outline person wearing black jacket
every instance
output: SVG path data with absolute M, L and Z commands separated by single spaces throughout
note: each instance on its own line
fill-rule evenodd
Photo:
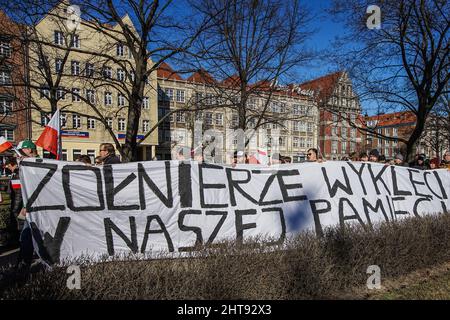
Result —
M 11 173 L 11 178 L 8 185 L 8 192 L 10 195 L 10 226 L 9 230 L 10 238 L 12 243 L 18 242 L 19 238 L 19 232 L 23 227 L 23 222 L 19 224 L 17 218 L 23 207 L 23 201 L 22 197 L 21 186 L 19 178 L 19 169 L 17 159 L 13 157 L 9 157 L 5 162 L 5 166 Z
M 108 164 L 116 164 L 121 163 L 120 159 L 115 155 L 115 150 L 114 146 L 110 143 L 102 143 L 101 145 L 100 143 L 99 153 L 103 160 L 103 165 Z

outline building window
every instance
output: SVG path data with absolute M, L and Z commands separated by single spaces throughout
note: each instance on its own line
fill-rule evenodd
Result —
M 56 91 L 56 99 L 59 100 L 65 100 L 65 93 L 66 93 L 64 88 L 58 88 Z
M 58 58 L 56 59 L 55 60 L 55 73 L 60 74 L 58 73 L 62 73 L 63 67 L 63 60 Z
M 332 114 L 332 120 L 333 122 L 337 122 L 338 120 L 338 115 L 336 114 Z
M 299 138 L 297 137 L 293 137 L 293 146 L 294 148 L 298 148 L 299 144 Z
M 80 102 L 81 100 L 80 93 L 80 89 L 78 88 L 72 88 L 72 101 L 75 102 Z
M 148 120 L 143 120 L 142 125 L 142 131 L 146 133 L 147 132 L 149 131 L 149 127 L 150 121 Z
M 284 147 L 286 146 L 286 137 L 279 137 L 279 146 Z
M 164 90 L 166 98 L 166 101 L 173 101 L 174 99 L 174 90 L 170 88 L 165 88 Z
M 347 127 L 341 127 L 341 137 L 346 138 L 347 136 Z
M 13 141 L 14 139 L 14 130 L 12 129 L 0 129 L 0 135 L 4 137 L 6 140 Z
M 214 103 L 214 98 L 213 94 L 209 93 L 207 93 L 205 97 L 205 104 L 208 105 L 213 105 Z
M 332 136 L 336 136 L 337 134 L 337 127 L 333 126 L 335 127 L 332 127 Z
M 390 156 L 389 152 L 389 148 L 387 145 L 385 148 L 384 154 L 387 158 L 388 157 Z
M 309 122 L 307 124 L 307 132 L 311 132 L 309 133 L 313 132 L 313 123 Z
M 50 120 L 50 119 L 46 112 L 41 112 L 41 126 L 43 127 L 47 125 Z
M 0 70 L 0 84 L 6 85 L 11 84 L 12 84 L 11 72 L 7 70 Z
M 79 149 L 73 149 L 73 161 L 76 161 L 81 155 L 81 150 Z
M 87 128 L 90 129 L 95 129 L 95 125 L 96 123 L 95 119 L 91 118 L 88 117 L 87 120 Z
M 177 102 L 181 102 L 184 103 L 185 101 L 185 91 L 183 90 L 177 90 L 176 93 L 176 100 Z
M 338 153 L 337 151 L 338 145 L 337 141 L 332 141 L 332 148 L 331 152 L 332 154 L 336 154 Z
M 351 128 L 350 134 L 351 132 L 351 138 L 356 138 L 356 128 Z
M 306 132 L 306 122 L 302 121 L 300 121 L 299 124 L 299 131 L 304 132 Z
M 112 93 L 110 92 L 105 92 L 104 100 L 104 104 L 107 106 L 111 106 L 112 104 Z
M 113 122 L 112 118 L 108 117 L 106 119 L 106 126 L 112 129 L 113 129 Z
M 59 45 L 64 45 L 64 36 L 62 32 L 60 31 L 54 31 L 54 44 Z
M 131 84 L 132 83 L 135 81 L 135 72 L 132 70 L 131 69 L 128 73 Z
M 343 153 L 347 153 L 347 141 L 342 141 L 341 144 L 341 152 Z
M 117 68 L 117 78 L 118 80 L 123 82 L 124 80 L 125 82 L 125 72 L 124 70 L 119 68 L 118 70 Z
M 71 64 L 71 74 L 74 75 L 79 75 L 80 73 L 80 62 L 78 61 L 72 61 Z
M 213 123 L 213 114 L 210 112 L 206 112 L 205 115 L 205 121 L 206 125 L 212 125 Z
M 74 48 L 80 48 L 80 42 L 79 35 L 74 34 L 72 35 L 71 36 L 71 47 Z
M 60 119 L 61 127 L 66 127 L 67 123 L 67 114 L 65 113 L 61 113 L 60 115 Z
M 313 146 L 313 138 L 309 137 L 308 139 L 307 137 L 307 148 L 312 148 Z
M 392 136 L 394 137 L 398 137 L 398 128 L 392 128 Z
M 300 137 L 300 148 L 305 148 L 306 146 L 306 138 L 302 137 Z
M 5 41 L 4 40 L 0 41 L 0 56 L 9 57 L 11 57 L 12 49 L 11 50 L 11 45 L 9 41 Z
M 298 105 L 293 105 L 293 114 L 295 115 L 299 115 L 300 113 L 300 106 Z
M 350 152 L 352 152 L 356 151 L 356 143 L 352 141 L 350 143 Z
M 149 97 L 143 97 L 143 109 L 149 109 Z
M 72 115 L 72 121 L 73 127 L 74 129 L 81 128 L 81 117 L 78 115 Z
M 110 67 L 104 67 L 103 70 L 103 75 L 105 79 L 111 79 L 112 77 L 112 68 Z
M 390 128 L 385 128 L 385 136 L 390 136 Z
M 118 130 L 121 131 L 125 131 L 126 123 L 125 124 L 125 119 L 123 118 L 119 118 L 118 121 Z
M 94 64 L 90 63 L 86 63 L 86 67 L 85 72 L 86 77 L 94 77 L 95 69 Z
M 13 104 L 14 103 L 10 100 L 6 99 L 0 99 L 0 114 L 4 116 L 7 116 L 12 114 Z
M 118 106 L 125 106 L 125 100 L 126 100 L 124 95 L 120 93 L 118 95 Z
M 215 124 L 219 126 L 222 126 L 223 124 L 223 114 L 221 113 L 216 113 L 215 116 Z M 253 118 L 252 120 L 254 120 Z
M 91 163 L 95 163 L 95 150 L 87 150 L 87 153 L 86 154 L 90 157 L 91 161 Z
M 182 112 L 177 112 L 176 115 L 176 122 L 183 123 L 185 122 L 185 114 Z
M 116 52 L 117 56 L 123 57 L 125 54 L 125 48 L 123 44 L 121 43 L 117 43 L 116 46 Z
M 237 114 L 233 114 L 232 116 L 231 127 L 234 128 L 238 126 L 238 116 Z
M 93 90 L 86 90 L 86 98 L 91 104 L 95 104 L 95 91 Z
M 48 98 L 50 97 L 50 92 L 48 87 L 42 85 L 40 89 L 40 97 L 41 99 L 45 97 Z
M 67 149 L 62 149 L 61 151 L 62 157 L 61 161 L 62 159 L 62 161 L 66 161 L 68 160 L 67 155 Z

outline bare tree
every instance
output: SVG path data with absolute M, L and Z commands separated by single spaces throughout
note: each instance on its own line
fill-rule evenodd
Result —
M 188 49 L 205 27 L 205 23 L 196 21 L 197 28 L 190 28 L 186 21 L 178 22 L 170 14 L 169 9 L 174 1 L 127 0 L 123 1 L 104 0 L 92 1 L 76 1 L 26 0 L 18 4 L 10 4 L 11 12 L 21 14 L 24 22 L 33 30 L 37 21 L 31 21 L 30 17 L 40 18 L 45 15 L 50 16 L 61 25 L 65 40 L 63 45 L 55 45 L 51 40 L 36 36 L 36 32 L 31 32 L 26 39 L 38 48 L 55 48 L 63 61 L 62 70 L 67 60 L 67 56 L 72 52 L 84 54 L 91 60 L 92 72 L 88 70 L 83 73 L 84 86 L 96 91 L 113 88 L 125 97 L 127 103 L 123 108 L 126 113 L 126 128 L 124 145 L 120 143 L 113 131 L 107 124 L 107 119 L 95 99 L 74 93 L 92 108 L 87 115 L 102 122 L 114 141 L 124 161 L 136 161 L 138 156 L 138 147 L 143 140 L 137 141 L 139 128 L 146 88 L 153 85 L 152 90 L 156 93 L 156 81 L 152 82 L 152 76 L 163 61 Z M 77 30 L 68 30 L 66 23 L 73 13 L 68 10 L 71 5 L 79 5 L 81 18 L 75 23 L 92 34 L 101 34 L 106 41 L 96 47 L 74 47 L 71 41 Z M 49 65 L 41 69 L 45 81 L 48 86 L 51 109 L 56 110 L 56 103 L 60 100 L 61 90 L 58 76 L 54 80 L 54 74 L 44 74 L 53 67 Z M 124 72 L 122 77 L 105 77 L 104 68 L 110 64 Z M 159 127 L 156 123 L 145 136 L 146 138 Z M 80 78 L 79 74 L 63 74 L 59 77 L 68 76 Z M 117 55 L 118 46 L 125 54 Z M 57 5 L 64 10 L 50 10 Z M 42 58 L 41 65 L 47 62 Z M 44 58 L 47 53 L 41 53 Z
M 278 83 L 288 83 L 288 74 L 295 67 L 308 62 L 312 55 L 304 46 L 305 41 L 311 33 L 306 27 L 309 20 L 308 10 L 296 0 L 283 1 L 279 0 L 271 1 L 236 0 L 228 1 L 223 0 L 201 1 L 192 0 L 191 2 L 197 13 L 211 24 L 195 43 L 193 65 L 198 68 L 204 68 L 216 79 L 224 80 L 210 85 L 219 104 L 237 114 L 236 128 L 245 130 L 249 128 L 257 129 L 267 123 L 276 123 L 283 126 L 285 120 L 299 118 L 298 114 L 294 116 L 292 110 L 276 105 L 275 97 L 295 94 L 291 87 L 280 87 Z M 256 99 L 264 102 L 255 104 Z
M 389 107 L 406 109 L 414 113 L 417 119 L 415 127 L 406 143 L 407 147 L 407 159 L 411 160 L 415 153 L 416 143 L 422 134 L 428 116 L 435 106 L 440 96 L 449 92 L 447 85 L 450 79 L 449 68 L 449 51 L 448 34 L 450 23 L 448 16 L 450 6 L 448 1 L 430 0 L 392 0 L 384 1 L 380 4 L 381 12 L 381 27 L 377 29 L 369 29 L 366 24 L 369 17 L 366 14 L 367 2 L 360 0 L 335 0 L 332 12 L 341 21 L 345 21 L 348 31 L 333 47 L 337 54 L 332 55 L 333 59 L 339 62 L 348 69 L 358 88 L 361 100 L 376 101 L 384 111 Z M 371 133 L 377 135 L 376 131 Z

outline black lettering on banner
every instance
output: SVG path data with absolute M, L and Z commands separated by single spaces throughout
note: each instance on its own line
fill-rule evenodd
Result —
M 138 177 L 133 173 L 132 173 L 116 187 L 114 187 L 114 180 L 113 173 L 111 165 L 104 165 L 103 168 L 105 183 L 105 189 L 107 202 L 108 210 L 119 210 L 123 211 L 132 210 L 139 210 L 140 208 L 139 204 L 122 205 L 118 206 L 114 205 L 114 199 L 116 194 L 117 194 L 127 186 Z
M 206 216 L 213 215 L 220 215 L 222 216 L 214 229 L 207 242 L 206 241 L 206 245 L 211 245 L 215 239 L 224 222 L 225 221 L 228 214 L 228 212 L 226 211 L 218 211 L 208 210 L 210 211 L 206 211 Z
M 406 169 L 409 171 L 409 179 L 411 183 L 413 186 L 415 193 L 415 195 L 423 197 L 431 198 L 432 196 L 419 193 L 416 187 L 416 185 L 425 185 L 425 183 L 413 179 L 413 173 L 419 173 L 423 172 L 416 169 L 408 169 L 410 168 Z
M 60 257 L 61 245 L 64 238 L 66 232 L 69 226 L 71 219 L 70 217 L 60 217 L 58 223 L 55 233 L 53 237 L 46 231 L 44 235 L 44 239 L 42 239 L 41 233 L 35 222 L 31 222 L 30 226 L 33 237 L 38 247 L 38 252 L 40 257 L 49 264 L 60 263 Z
M 424 197 L 426 198 L 420 198 L 416 200 L 414 205 L 413 208 L 413 213 L 416 217 L 420 217 L 420 216 L 417 209 L 419 204 L 421 203 L 419 202 L 427 201 L 431 201 L 429 197 Z
M 249 229 L 256 228 L 256 223 L 252 223 L 244 224 L 243 221 L 243 216 L 246 215 L 256 215 L 257 213 L 255 209 L 250 209 L 246 210 L 236 210 L 235 213 L 235 219 L 236 235 L 237 243 L 242 244 L 243 240 L 243 231 Z
M 430 171 L 425 171 L 424 174 L 424 180 L 426 185 L 432 194 L 437 197 L 437 198 L 442 200 L 443 198 L 443 197 L 434 192 L 434 191 L 431 187 L 428 182 L 427 175 L 432 174 Z
M 445 191 L 445 188 L 444 188 L 441 180 L 439 176 L 437 171 L 433 171 L 433 175 L 434 174 L 439 185 L 442 192 L 442 195 L 443 199 L 448 199 L 447 195 Z
M 174 247 L 170 236 L 167 230 L 165 225 L 161 219 L 158 215 L 152 215 L 147 217 L 147 222 L 145 230 L 143 242 L 141 248 L 141 253 L 145 252 L 148 240 L 149 234 L 156 234 L 163 233 L 167 242 L 169 252 L 173 252 L 174 251 Z M 151 225 L 151 223 L 154 219 L 159 225 L 161 229 L 152 230 L 150 229 Z
M 388 187 L 382 178 L 384 171 L 389 167 L 384 165 L 375 177 L 374 175 L 371 164 L 367 164 L 372 181 L 378 195 L 380 194 L 380 190 L 379 190 L 377 182 L 380 181 L 381 181 L 387 191 L 390 196 L 391 194 L 391 193 Z
M 298 201 L 302 201 L 307 200 L 307 196 L 305 195 L 293 196 L 289 196 L 288 191 L 288 190 L 292 189 L 296 189 L 303 188 L 302 184 L 301 183 L 295 184 L 286 184 L 283 179 L 283 176 L 299 176 L 299 171 L 295 169 L 293 170 L 280 170 L 277 172 L 277 176 L 279 184 L 283 197 L 283 201 L 285 202 Z
M 373 226 L 369 214 L 369 209 L 373 212 L 379 212 L 380 208 L 386 222 L 389 222 L 389 219 L 385 210 L 381 199 L 377 199 L 377 200 L 374 207 L 369 201 L 362 197 L 362 201 L 366 218 L 371 229 Z
M 178 167 L 179 177 L 179 184 L 178 188 L 180 197 L 180 202 L 181 208 L 192 207 L 192 192 L 191 165 L 188 163 L 181 162 Z
M 178 226 L 180 230 L 184 232 L 188 232 L 191 231 L 195 233 L 196 237 L 195 245 L 190 247 L 179 247 L 178 250 L 180 252 L 187 252 L 196 250 L 196 246 L 197 247 L 203 244 L 202 230 L 199 227 L 189 226 L 184 225 L 184 218 L 188 215 L 200 215 L 202 214 L 201 210 L 183 210 L 179 213 L 178 222 Z
M 391 166 L 391 171 L 393 187 L 393 195 L 396 196 L 408 196 L 412 195 L 412 193 L 408 191 L 399 189 L 398 184 L 397 175 L 395 170 L 395 166 Z
M 57 170 L 58 167 L 57 164 L 44 163 L 30 162 L 26 161 L 22 161 L 20 166 L 26 167 L 41 168 L 48 169 L 49 171 L 40 182 L 30 197 L 27 202 L 26 208 L 27 212 L 31 212 L 53 210 L 63 211 L 66 209 L 64 205 L 60 205 L 40 206 L 32 207 L 38 196 L 45 186 L 51 179 Z
M 321 167 L 324 179 L 325 179 L 328 190 L 330 197 L 334 197 L 339 189 L 341 189 L 345 192 L 350 195 L 354 195 L 353 194 L 349 180 L 349 179 L 346 172 L 345 167 L 341 167 L 344 177 L 345 181 L 345 185 L 340 181 L 337 178 L 335 182 L 334 182 L 332 188 L 325 167 Z
M 129 219 L 130 227 L 130 239 L 125 235 L 123 231 L 119 229 L 119 227 L 112 222 L 110 218 L 104 218 L 105 236 L 107 245 L 108 255 L 113 256 L 115 252 L 112 231 L 113 229 L 117 235 L 123 240 L 133 253 L 137 253 L 138 247 L 135 217 L 130 215 Z
M 280 200 L 263 201 L 268 192 L 269 189 L 274 180 L 277 175 L 277 171 L 273 171 L 266 182 L 261 193 L 260 198 L 257 204 L 261 206 L 265 205 L 269 205 L 278 204 L 283 202 L 284 201 Z M 252 170 L 252 173 L 257 174 L 262 174 L 260 173 L 267 174 L 268 172 L 269 171 L 254 170 Z
M 339 201 L 339 219 L 341 228 L 344 229 L 345 227 L 345 221 L 348 220 L 357 220 L 361 225 L 364 229 L 367 229 L 365 224 L 358 213 L 358 212 L 349 199 L 345 198 L 340 198 Z M 354 214 L 346 216 L 344 212 L 344 202 L 346 202 L 351 208 Z
M 204 190 L 207 189 L 224 189 L 226 188 L 225 184 L 205 184 L 203 181 L 203 169 L 210 169 L 223 170 L 223 167 L 221 166 L 205 163 L 200 163 L 198 164 L 199 176 L 200 200 L 202 209 L 203 208 L 224 208 L 228 207 L 228 204 L 207 204 L 205 203 L 205 199 Z
M 282 231 L 280 236 L 278 240 L 271 242 L 267 243 L 267 245 L 271 246 L 275 245 L 279 245 L 283 244 L 284 241 L 286 236 L 286 225 L 284 215 L 282 208 L 276 207 L 272 207 L 274 208 L 264 208 L 263 207 L 262 212 L 276 212 L 279 214 Z
M 138 164 L 139 191 L 140 205 L 140 210 L 145 210 L 146 206 L 144 186 L 144 180 L 146 184 L 167 208 L 173 208 L 173 199 L 171 181 L 170 165 L 170 161 L 165 161 L 165 168 L 167 191 L 167 198 L 160 190 L 149 176 L 145 170 L 143 164 L 139 163 Z
M 391 205 L 391 200 L 389 196 L 387 194 L 386 197 L 387 203 L 389 207 L 389 208 L 392 221 L 396 220 L 396 216 L 394 214 L 393 209 Z
M 350 162 L 347 162 L 347 164 L 357 175 L 359 179 L 361 186 L 363 190 L 364 195 L 367 195 L 367 193 L 362 177 L 363 170 L 365 166 L 365 163 L 362 163 L 360 166 L 359 170 L 357 170 L 355 166 Z
M 441 201 L 442 212 L 445 212 L 443 213 L 449 212 L 444 201 Z
M 391 197 L 394 210 L 394 214 L 397 215 L 407 215 L 410 213 L 406 211 L 396 210 L 395 209 L 395 205 L 394 201 L 401 201 L 405 200 L 405 197 Z
M 330 201 L 323 199 L 319 199 L 315 200 L 310 200 L 310 205 L 313 215 L 315 225 L 316 235 L 321 237 L 322 235 L 323 237 L 323 230 L 321 224 L 319 215 L 322 214 L 326 213 L 331 211 L 331 205 Z M 322 203 L 326 204 L 326 207 L 321 209 L 317 208 L 319 207 L 316 205 L 320 203 Z
M 231 206 L 236 206 L 236 200 L 234 188 L 235 189 L 243 196 L 250 201 L 255 204 L 258 204 L 258 202 L 242 189 L 239 184 L 245 184 L 251 181 L 251 175 L 249 170 L 241 169 L 225 168 L 226 171 L 229 188 L 230 200 Z M 247 174 L 247 178 L 244 180 L 235 180 L 234 181 L 232 172 L 244 172 Z
M 62 177 L 63 187 L 67 203 L 67 207 L 71 210 L 75 212 L 90 211 L 103 211 L 105 208 L 105 202 L 103 196 L 103 187 L 101 173 L 100 169 L 96 167 L 81 165 L 65 165 L 62 169 Z M 75 207 L 71 191 L 70 184 L 70 171 L 91 171 L 95 174 L 96 178 L 96 183 L 97 195 L 99 202 L 99 206 L 93 206 L 91 205 L 79 207 Z

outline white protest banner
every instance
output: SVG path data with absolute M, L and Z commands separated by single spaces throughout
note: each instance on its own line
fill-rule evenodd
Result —
M 326 226 L 342 226 L 355 223 L 367 228 L 378 222 L 398 220 L 404 217 L 445 212 L 450 206 L 450 170 L 423 171 L 410 168 L 383 165 L 374 163 L 336 162 L 292 164 L 275 167 L 248 165 L 233 167 L 187 161 L 153 161 L 91 167 L 78 163 L 36 159 L 21 162 L 20 175 L 24 200 L 28 211 L 27 218 L 32 228 L 36 250 L 49 264 L 86 254 L 94 258 L 120 253 L 151 254 L 159 251 L 178 255 L 194 249 L 196 244 L 209 244 L 231 239 L 241 242 L 247 238 L 259 236 L 274 238 L 273 244 L 282 244 L 287 237 L 295 235 L 304 230 L 314 230 L 320 235 Z

